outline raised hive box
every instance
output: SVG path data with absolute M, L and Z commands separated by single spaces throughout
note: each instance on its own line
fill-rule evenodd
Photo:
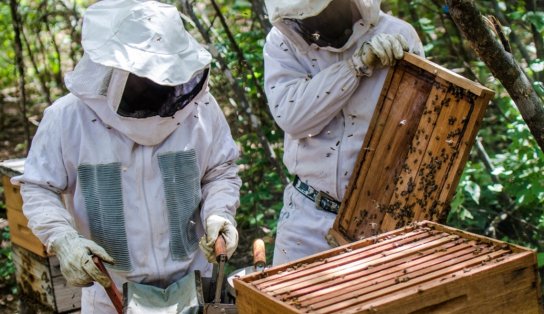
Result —
M 365 139 L 354 168 L 345 196 L 331 232 L 340 244 L 399 228 L 413 221 L 425 220 L 442 222 L 449 210 L 449 206 L 487 105 L 494 93 L 488 89 L 418 56 L 406 53 L 404 58 L 389 72 Z
M 535 251 L 468 233 L 428 221 L 423 221 L 380 235 L 349 244 L 287 264 L 233 280 L 237 296 L 236 303 L 240 313 L 418 313 L 542 313 Z
M 4 193 L 8 221 L 10 229 L 10 237 L 12 244 L 12 258 L 16 268 L 16 279 L 22 301 L 20 310 L 25 313 L 50 312 L 59 313 L 75 311 L 80 308 L 81 288 L 69 286 L 61 273 L 58 259 L 54 256 L 49 256 L 40 240 L 36 237 L 27 226 L 28 222 L 22 211 L 23 202 L 20 193 L 19 187 L 10 184 L 10 178 L 22 173 L 24 169 L 24 159 L 0 161 L 0 171 Z

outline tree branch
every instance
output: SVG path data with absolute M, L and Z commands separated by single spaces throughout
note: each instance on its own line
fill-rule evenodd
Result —
M 265 34 L 267 34 L 271 30 L 272 26 L 268 18 L 266 12 L 265 14 L 264 4 L 262 0 L 252 0 L 251 2 L 253 10 L 256 14 L 258 20 Z
M 544 151 L 544 105 L 538 95 L 533 88 L 529 80 L 511 54 L 505 51 L 502 46 L 495 38 L 493 34 L 487 27 L 479 11 L 472 0 L 446 0 L 449 7 L 452 18 L 466 39 L 470 42 L 471 46 L 474 50 L 485 63 L 495 77 L 500 80 L 503 85 L 516 104 L 522 116 L 541 149 Z
M 232 89 L 238 100 L 242 108 L 242 111 L 248 115 L 253 131 L 257 134 L 260 143 L 265 152 L 269 162 L 276 170 L 281 179 L 282 183 L 287 184 L 288 180 L 274 151 L 264 133 L 259 118 L 254 114 L 250 104 L 243 90 L 233 77 L 232 73 L 228 67 L 226 60 L 222 56 L 214 47 L 211 38 L 196 16 L 189 1 L 190 0 L 182 0 L 183 11 L 189 16 L 194 24 L 201 34 L 205 42 L 209 45 L 211 53 L 218 63 L 228 81 L 231 85 Z
M 45 96 L 47 102 L 49 106 L 53 103 L 51 98 L 50 91 L 47 85 L 46 78 L 40 71 L 31 49 L 29 42 L 23 29 L 20 29 L 21 33 L 20 33 L 25 45 L 27 53 L 35 72 L 39 82 L 40 82 L 40 86 Z M 39 36 L 39 34 L 36 35 Z
M 12 23 L 14 30 L 15 57 L 17 70 L 19 74 L 19 82 L 18 84 L 20 96 L 19 98 L 19 102 L 21 113 L 23 120 L 24 131 L 26 140 L 26 153 L 28 154 L 30 148 L 31 140 L 29 124 L 27 120 L 26 100 L 25 77 L 25 71 L 23 55 L 23 47 L 21 39 L 21 24 L 20 17 L 18 11 L 18 5 L 16 0 L 10 0 L 10 10 L 12 18 Z
M 56 56 L 56 61 L 58 65 L 58 71 L 54 73 L 55 80 L 57 85 L 57 87 L 62 88 L 60 87 L 64 86 L 62 76 L 62 67 L 61 52 L 56 40 L 55 33 L 52 32 L 49 19 L 50 15 L 48 11 L 49 7 L 45 7 L 45 14 L 43 15 L 43 19 L 45 27 L 47 32 L 51 38 L 51 42 L 55 52 Z
M 253 71 L 250 67 L 232 33 L 220 9 L 215 0 L 210 0 L 218 18 L 219 18 L 221 24 L 229 40 L 231 45 L 235 52 L 239 63 L 242 68 L 247 70 L 250 74 L 258 93 L 258 97 L 260 98 L 264 97 L 264 92 Z

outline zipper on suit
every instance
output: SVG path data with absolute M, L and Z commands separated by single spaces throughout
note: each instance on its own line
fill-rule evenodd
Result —
M 153 259 L 155 263 L 155 267 L 158 281 L 162 283 L 162 279 L 161 270 L 155 253 L 156 251 L 154 245 L 156 239 L 154 227 L 154 223 L 152 219 L 149 205 L 145 187 L 147 166 L 146 168 L 146 147 L 142 145 L 137 144 L 141 162 L 141 177 L 140 179 L 143 198 L 145 205 L 145 210 L 147 215 L 147 219 L 149 223 L 150 233 L 150 240 L 151 252 Z

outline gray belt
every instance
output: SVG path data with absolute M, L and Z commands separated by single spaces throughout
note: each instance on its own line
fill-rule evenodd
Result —
M 323 210 L 335 214 L 337 214 L 340 207 L 340 202 L 336 200 L 325 192 L 319 191 L 315 189 L 311 186 L 301 181 L 299 177 L 295 176 L 293 183 L 294 188 L 309 199 L 313 201 L 317 209 Z

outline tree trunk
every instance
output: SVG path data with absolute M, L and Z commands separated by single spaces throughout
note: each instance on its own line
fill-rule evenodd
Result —
M 29 41 L 26 36 L 24 31 L 21 30 L 20 34 L 26 48 L 27 53 L 30 61 L 34 69 L 36 77 L 37 77 L 41 88 L 45 98 L 48 105 L 52 105 L 52 100 L 51 96 L 50 91 L 47 85 L 48 78 L 40 70 L 33 54 Z M 47 69 L 44 70 L 47 71 Z M 38 35 L 39 37 L 39 32 Z
M 23 55 L 23 47 L 21 37 L 21 24 L 18 11 L 18 5 L 16 0 L 10 0 L 10 10 L 12 18 L 12 23 L 14 30 L 15 55 L 16 67 L 19 74 L 19 81 L 18 85 L 19 91 L 19 102 L 24 128 L 25 137 L 27 142 L 26 149 L 26 153 L 28 153 L 31 144 L 29 123 L 28 124 L 26 109 L 26 100 L 25 77 L 25 71 Z
M 252 0 L 251 2 L 253 10 L 253 11 L 256 15 L 263 30 L 265 34 L 268 34 L 272 27 L 272 26 L 265 11 L 265 6 L 263 2 L 263 0 Z
M 485 63 L 492 73 L 503 85 L 517 106 L 523 118 L 541 149 L 544 151 L 544 104 L 533 88 L 530 81 L 521 68 L 510 53 L 506 52 L 500 42 L 496 40 L 492 31 L 487 28 L 482 16 L 472 0 L 446 0 L 453 20 L 456 24 L 465 38 L 470 42 L 471 46 L 478 55 Z

